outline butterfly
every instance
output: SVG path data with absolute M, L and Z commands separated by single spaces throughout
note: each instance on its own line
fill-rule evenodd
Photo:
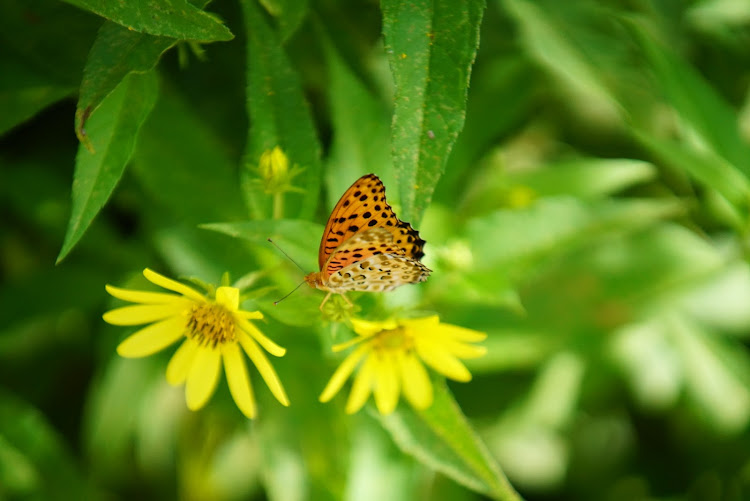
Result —
M 338 293 L 351 305 L 344 293 L 351 291 L 383 292 L 392 290 L 404 284 L 424 282 L 432 271 L 419 261 L 424 256 L 423 247 L 425 243 L 409 223 L 399 220 L 386 201 L 385 188 L 381 180 L 374 174 L 367 174 L 356 181 L 344 193 L 331 213 L 321 239 L 318 257 L 320 271 L 307 274 L 305 280 L 309 286 L 328 292 L 320 306 L 320 310 L 333 293 Z

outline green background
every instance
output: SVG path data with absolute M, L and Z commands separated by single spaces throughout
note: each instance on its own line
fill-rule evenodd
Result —
M 750 3 L 738 0 L 671 1 L 383 0 L 253 0 L 108 2 L 101 0 L 4 0 L 0 8 L 0 499 L 389 500 L 731 500 L 750 499 L 750 288 L 748 203 L 750 199 Z M 364 318 L 437 312 L 443 321 L 486 332 L 487 356 L 466 362 L 475 378 L 464 385 L 435 379 L 436 405 L 417 413 L 402 402 L 395 414 L 382 419 L 371 404 L 352 417 L 342 412 L 348 388 L 326 405 L 316 400 L 342 356 L 331 354 L 330 345 L 351 338 L 350 329 L 319 314 L 322 293 L 304 287 L 276 307 L 271 304 L 301 281 L 304 274 L 265 242 L 270 236 L 309 272 L 315 270 L 321 229 L 338 197 L 356 178 L 370 171 L 381 177 L 398 216 L 414 225 L 426 242 L 424 263 L 434 271 L 428 282 L 384 294 L 351 294 Z M 252 423 L 235 408 L 224 382 L 204 410 L 187 411 L 182 388 L 168 387 L 163 374 L 172 349 L 143 360 L 121 360 L 114 349 L 133 330 L 107 326 L 100 314 L 120 304 L 106 295 L 104 284 L 149 289 L 140 272 L 146 266 L 173 277 L 218 283 L 225 272 L 249 289 L 243 309 L 264 311 L 263 331 L 289 351 L 273 361 L 293 405 L 283 409 L 251 368 L 260 414 Z M 284 198 L 284 219 L 271 219 L 272 198 L 256 180 L 259 155 L 278 145 L 302 171 Z

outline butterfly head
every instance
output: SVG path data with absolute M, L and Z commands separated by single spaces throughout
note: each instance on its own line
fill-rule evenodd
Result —
M 324 281 L 321 272 L 311 272 L 304 277 L 305 282 L 312 288 L 316 288 L 322 290 L 328 290 L 328 288 L 324 285 Z

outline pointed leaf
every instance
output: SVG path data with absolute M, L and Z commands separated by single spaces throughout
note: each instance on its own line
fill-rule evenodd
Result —
M 65 0 L 70 4 L 92 12 L 132 30 L 159 36 L 165 36 L 183 40 L 191 40 L 208 42 L 213 41 L 227 41 L 233 38 L 232 33 L 213 15 L 203 11 L 184 0 L 149 0 L 145 2 L 115 2 L 104 0 Z
M 404 404 L 400 405 L 396 412 L 382 419 L 383 425 L 391 434 L 395 442 L 403 451 L 412 455 L 424 464 L 445 474 L 460 483 L 476 491 L 499 500 L 520 500 L 520 497 L 509 484 L 507 479 L 463 414 L 444 383 L 435 385 L 435 400 L 431 407 L 423 411 L 417 411 Z
M 112 91 L 131 72 L 146 72 L 154 67 L 163 53 L 174 45 L 177 41 L 172 38 L 154 36 L 130 30 L 116 23 L 107 21 L 102 26 L 89 54 L 81 84 L 75 119 L 76 136 L 91 150 L 92 146 L 84 128 L 86 121 Z
M 464 123 L 467 90 L 472 66 L 478 45 L 479 29 L 485 5 L 484 0 L 470 0 L 459 6 L 449 0 L 421 1 L 383 0 L 382 5 L 386 48 L 396 87 L 395 107 L 392 128 L 393 161 L 396 166 L 404 220 L 418 224 L 443 171 L 450 151 Z
M 138 131 L 153 107 L 157 92 L 157 80 L 153 73 L 139 74 L 131 74 L 110 94 L 102 104 L 99 114 L 90 121 L 89 136 L 98 152 L 92 153 L 81 144 L 79 147 L 72 193 L 73 203 L 68 227 L 62 248 L 57 259 L 58 263 L 65 257 L 79 240 L 108 199 L 122 175 L 126 165 L 131 157 Z

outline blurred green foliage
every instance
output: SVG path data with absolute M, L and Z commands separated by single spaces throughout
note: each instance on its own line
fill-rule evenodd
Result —
M 750 268 L 748 262 L 750 187 L 750 4 L 742 0 L 613 2 L 540 0 L 434 1 L 255 0 L 115 2 L 87 0 L 6 0 L 0 3 L 0 404 L 0 499 L 390 499 L 514 499 L 502 472 L 525 500 L 750 500 Z M 381 295 L 353 294 L 364 315 L 437 311 L 442 320 L 488 333 L 486 357 L 471 361 L 472 383 L 445 385 L 436 379 L 436 405 L 421 414 L 404 405 L 385 419 L 370 410 L 346 416 L 341 395 L 325 406 L 316 399 L 339 360 L 329 348 L 352 334 L 341 324 L 322 320 L 317 308 L 323 294 L 304 288 L 276 307 L 271 304 L 302 280 L 302 273 L 265 242 L 271 236 L 308 271 L 315 269 L 319 235 L 330 209 L 353 180 L 371 171 L 383 178 L 398 215 L 415 225 L 427 242 L 425 263 L 434 271 L 428 282 Z M 233 405 L 225 385 L 201 412 L 188 412 L 181 392 L 163 379 L 168 352 L 142 361 L 117 358 L 114 346 L 130 332 L 103 324 L 101 313 L 114 304 L 104 294 L 104 283 L 146 288 L 138 274 L 144 267 L 216 283 L 226 270 L 236 279 L 259 279 L 261 295 L 243 305 L 267 314 L 262 330 L 290 351 L 275 364 L 293 405 L 284 409 L 257 383 L 260 417 L 249 423 Z M 278 145 L 301 171 L 283 200 L 283 219 L 272 219 L 274 201 L 257 182 L 259 156 Z

